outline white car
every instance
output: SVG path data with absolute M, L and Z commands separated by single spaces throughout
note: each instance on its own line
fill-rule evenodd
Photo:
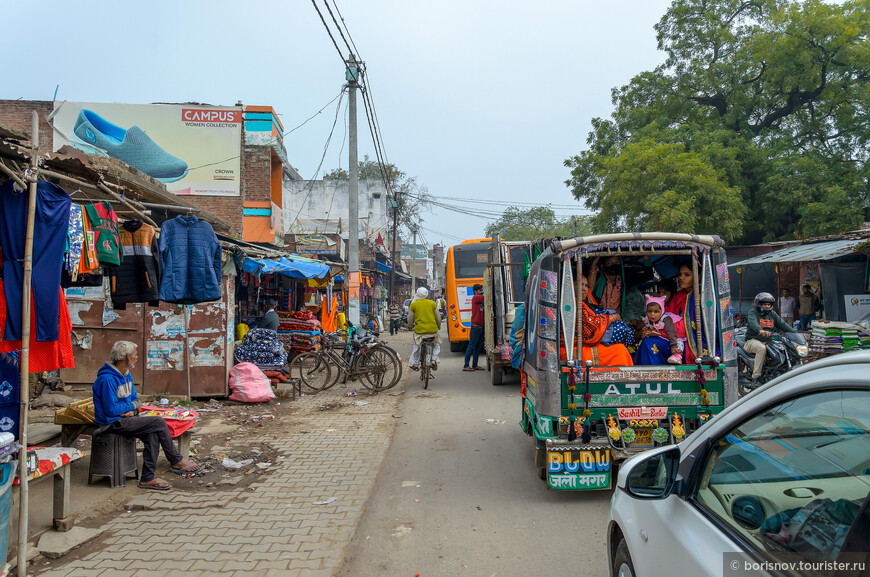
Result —
M 740 399 L 678 445 L 659 447 L 627 460 L 620 469 L 610 508 L 610 520 L 607 535 L 611 577 L 652 577 L 758 575 L 870 575 L 870 451 L 870 350 L 833 356 L 793 370 Z M 819 572 L 801 572 L 796 564 L 778 573 L 770 563 L 802 559 L 853 562 L 856 554 L 865 561 L 862 571 L 839 573 L 822 564 Z M 756 572 L 739 572 L 748 568 L 761 569 Z

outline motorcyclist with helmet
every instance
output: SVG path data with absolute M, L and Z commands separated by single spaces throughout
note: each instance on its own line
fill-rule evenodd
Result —
M 767 353 L 766 343 L 772 338 L 775 330 L 793 333 L 797 331 L 787 323 L 772 309 L 776 298 L 768 292 L 761 292 L 754 298 L 754 306 L 747 315 L 747 323 L 746 340 L 744 346 L 746 352 L 754 355 L 753 370 L 751 377 L 753 386 L 758 385 L 758 380 L 761 376 Z

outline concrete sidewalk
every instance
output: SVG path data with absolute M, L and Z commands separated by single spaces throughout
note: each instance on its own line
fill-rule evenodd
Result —
M 270 446 L 280 454 L 269 467 L 270 474 L 248 487 L 221 491 L 205 488 L 194 491 L 174 489 L 167 493 L 143 492 L 127 505 L 131 511 L 108 522 L 96 552 L 93 545 L 83 550 L 85 556 L 40 573 L 47 577 L 92 577 L 233 575 L 330 576 L 340 567 L 391 440 L 396 423 L 396 412 L 410 371 L 406 369 L 402 382 L 388 392 L 369 396 L 359 382 L 301 398 L 290 404 L 293 415 L 285 411 L 257 442 Z M 410 350 L 410 333 L 403 331 L 399 337 L 384 336 L 405 360 Z M 76 555 L 74 551 L 53 565 Z

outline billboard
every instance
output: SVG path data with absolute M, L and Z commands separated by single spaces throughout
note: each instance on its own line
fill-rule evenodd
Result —
M 169 191 L 179 195 L 203 195 L 236 196 L 240 194 L 240 162 L 241 134 L 244 115 L 241 107 L 221 107 L 186 104 L 176 105 L 160 104 L 87 103 L 63 101 L 54 103 L 54 123 L 53 151 L 67 144 L 91 154 L 116 158 L 164 183 Z

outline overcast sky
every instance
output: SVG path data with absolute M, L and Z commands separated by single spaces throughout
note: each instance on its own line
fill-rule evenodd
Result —
M 369 73 L 368 78 L 389 160 L 427 186 L 432 196 L 576 206 L 555 211 L 562 215 L 583 212 L 563 183 L 570 176 L 562 161 L 584 149 L 591 118 L 611 114 L 610 89 L 665 60 L 656 49 L 654 26 L 670 4 L 667 0 L 551 1 L 538 2 L 459 0 L 424 2 L 408 0 L 335 0 Z M 194 101 L 218 105 L 249 104 L 274 106 L 289 131 L 337 96 L 344 81 L 344 66 L 310 0 L 186 1 L 116 2 L 21 1 L 0 0 L 7 49 L 0 63 L 3 81 L 0 98 L 51 99 L 58 84 L 58 100 L 137 103 Z M 306 179 L 315 176 L 339 101 L 284 139 L 291 162 Z M 424 240 L 431 244 L 481 236 L 488 220 L 439 209 L 424 213 Z M 348 166 L 343 106 L 322 170 Z M 375 154 L 359 102 L 360 157 Z M 316 2 L 332 26 L 322 0 Z M 501 211 L 505 207 L 489 205 L 484 209 Z

